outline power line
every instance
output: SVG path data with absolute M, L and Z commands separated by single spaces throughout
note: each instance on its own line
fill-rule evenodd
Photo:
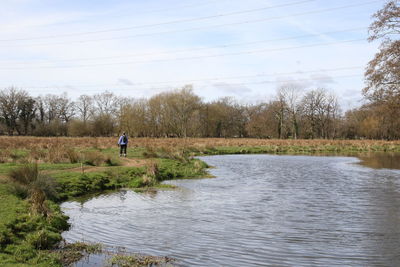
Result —
M 19 41 L 33 40 L 42 39 L 50 39 L 62 37 L 66 37 L 86 35 L 122 31 L 137 29 L 147 28 L 165 25 L 176 24 L 197 21 L 207 20 L 217 18 L 230 16 L 258 12 L 270 9 L 291 6 L 302 4 L 315 1 L 317 0 L 304 0 L 302 1 L 292 2 L 278 5 L 246 10 L 232 12 L 194 18 L 176 20 L 158 23 L 149 24 L 132 26 L 128 27 L 116 28 L 94 31 L 90 31 L 78 33 L 62 34 L 58 35 L 44 36 L 28 38 L 5 39 L 1 39 L 0 42 Z
M 111 63 L 105 63 L 91 64 L 81 65 L 59 66 L 41 66 L 14 68 L 0 68 L 0 70 L 18 70 L 33 69 L 31 68 L 38 69 L 74 68 L 104 66 L 123 65 L 147 63 L 166 62 L 171 61 L 192 60 L 210 58 L 230 56 L 245 55 L 255 54 L 259 53 L 272 52 L 282 51 L 295 49 L 308 48 L 322 46 L 327 46 L 331 45 L 349 43 L 353 42 L 366 41 L 366 38 L 357 39 L 326 43 L 289 47 L 272 49 L 263 49 L 247 51 L 230 53 L 209 55 L 203 56 L 186 57 L 170 59 L 164 59 L 141 61 L 134 61 Z
M 207 26 L 190 28 L 181 30 L 161 31 L 163 32 L 146 33 L 127 36 L 118 37 L 100 38 L 96 39 L 75 41 L 50 43 L 23 44 L 7 45 L 0 45 L 0 47 L 31 47 L 38 46 L 61 45 L 72 44 L 77 43 L 81 44 L 83 43 L 105 41 L 111 41 L 129 39 L 140 37 L 146 37 L 159 35 L 176 33 L 189 32 L 198 30 L 213 29 L 221 27 L 230 26 L 249 24 L 281 19 L 294 17 L 328 12 L 367 5 L 382 1 L 380 0 L 374 1 L 358 4 L 347 5 L 334 8 L 320 9 L 306 12 L 296 13 L 290 15 L 271 17 L 253 20 L 249 20 L 238 22 L 229 23 Z M 55 39 L 60 36 L 54 36 Z M 13 41 L 11 40 L 2 40 L 5 41 Z M 82 32 L 81 35 L 85 35 Z
M 325 32 L 314 34 L 300 35 L 296 36 L 279 38 L 248 42 L 225 44 L 215 46 L 194 48 L 183 49 L 166 51 L 164 52 L 152 53 L 130 54 L 114 56 L 95 57 L 83 58 L 70 59 L 50 60 L 37 60 L 41 63 L 51 62 L 49 63 L 65 62 L 84 61 L 97 60 L 112 59 L 119 58 L 138 57 L 160 55 L 166 55 L 175 53 L 179 53 L 197 51 L 214 49 L 219 48 L 224 48 L 242 46 L 257 44 L 272 42 L 289 40 L 293 40 L 324 35 L 330 35 L 340 33 L 351 32 L 359 30 L 364 30 L 368 28 L 363 27 L 355 28 L 335 31 Z M 16 64 L 24 64 L 22 65 L 31 64 L 37 64 L 37 62 L 15 61 L 5 60 L 1 60 L 0 62 L 6 62 Z
M 267 81 L 254 82 L 238 83 L 227 83 L 227 85 L 232 86 L 247 86 L 252 85 L 275 84 L 277 83 L 282 84 L 286 84 L 303 82 L 318 81 L 322 81 L 326 80 L 325 76 L 320 78 L 297 79 L 280 80 L 276 81 L 267 80 Z M 100 91 L 97 89 L 90 89 L 74 88 L 74 86 L 57 86 L 59 87 L 53 86 L 55 87 L 47 87 L 52 90 L 57 89 L 63 89 L 61 88 L 70 89 L 78 89 L 82 92 L 91 92 Z M 174 89 L 178 87 L 171 88 L 171 86 L 164 86 L 162 87 L 140 87 L 136 89 L 143 90 L 163 90 Z M 349 75 L 330 76 L 329 78 L 338 79 L 360 77 L 360 74 L 353 74 Z M 115 91 L 122 90 L 126 91 L 126 88 L 114 88 L 111 90 Z M 43 90 L 29 90 L 35 92 L 46 92 Z M 125 87 L 122 85 L 114 85 L 117 87 Z M 114 86 L 103 86 L 106 87 L 114 87 Z M 46 88 L 44 87 L 35 87 L 38 88 Z M 24 87 L 27 88 L 33 88 L 31 87 Z M 216 86 L 215 84 L 211 86 Z
M 333 72 L 353 70 L 362 69 L 364 66 L 352 66 L 348 67 L 343 67 L 327 69 L 322 69 L 303 71 L 290 72 L 276 73 L 262 73 L 254 75 L 244 75 L 226 76 L 218 77 L 204 78 L 188 80 L 175 80 L 152 82 L 148 82 L 136 83 L 128 85 L 114 84 L 80 85 L 56 86 L 21 86 L 27 88 L 49 88 L 74 87 L 99 87 L 122 86 L 127 87 L 140 86 L 144 86 L 166 84 L 166 85 L 179 83 L 182 84 L 188 84 L 198 82 L 210 82 L 215 81 L 234 80 L 238 79 L 261 78 L 275 76 L 280 76 L 305 74 L 320 73 Z

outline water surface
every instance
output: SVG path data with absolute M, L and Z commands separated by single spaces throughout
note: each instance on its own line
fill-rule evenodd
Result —
M 161 256 L 170 256 L 178 259 L 178 265 L 187 266 L 400 266 L 400 170 L 373 169 L 358 165 L 359 159 L 348 157 L 331 157 L 256 155 L 225 155 L 201 158 L 215 168 L 209 170 L 216 179 L 182 180 L 168 182 L 180 187 L 175 190 L 153 192 L 146 194 L 124 191 L 96 197 L 82 204 L 77 202 L 67 202 L 62 205 L 64 212 L 71 217 L 72 229 L 63 235 L 69 242 L 78 241 L 100 242 L 110 246 L 124 246 L 128 251 Z

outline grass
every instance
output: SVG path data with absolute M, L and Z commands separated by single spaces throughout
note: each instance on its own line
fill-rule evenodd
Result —
M 128 158 L 118 158 L 118 149 L 115 138 L 52 138 L 30 137 L 0 137 L 0 266 L 59 266 L 79 257 L 88 252 L 89 247 L 83 244 L 54 251 L 61 239 L 61 232 L 68 228 L 67 219 L 60 211 L 58 203 L 65 200 L 87 196 L 121 188 L 131 188 L 139 191 L 154 190 L 151 188 L 165 188 L 170 186 L 161 184 L 163 180 L 207 177 L 207 164 L 193 157 L 201 155 L 275 153 L 296 153 L 307 154 L 330 153 L 352 153 L 382 151 L 400 151 L 400 141 L 380 141 L 360 140 L 356 141 L 338 140 L 284 140 L 192 138 L 184 139 L 169 139 L 131 138 L 128 150 Z M 47 192 L 45 204 L 49 211 L 44 215 L 32 213 L 32 199 L 17 192 L 16 188 L 7 178 L 8 174 L 14 172 L 14 182 L 24 176 L 16 171 L 30 163 L 36 163 L 40 177 L 53 177 L 56 183 L 52 184 L 56 193 L 51 197 L 55 202 L 50 201 Z M 120 255 L 113 260 L 121 266 L 138 261 L 137 256 Z M 40 186 L 46 186 L 39 178 Z
M 151 266 L 161 266 L 165 265 L 174 261 L 172 258 L 166 257 L 160 257 L 141 255 L 128 255 L 118 254 L 120 255 L 115 255 L 109 259 L 110 266 L 129 267 Z

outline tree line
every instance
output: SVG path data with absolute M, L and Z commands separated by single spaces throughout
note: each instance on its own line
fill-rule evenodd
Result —
M 74 101 L 65 94 L 51 94 L 32 98 L 26 91 L 12 88 L 0 90 L 0 134 L 46 136 L 113 136 L 125 130 L 131 137 L 243 137 L 266 138 L 322 138 L 326 139 L 341 138 L 391 138 L 377 133 L 383 129 L 370 128 L 371 117 L 365 114 L 365 107 L 342 114 L 337 97 L 322 88 L 303 91 L 295 85 L 285 85 L 280 87 L 271 101 L 258 104 L 242 104 L 232 97 L 226 97 L 207 103 L 194 93 L 191 86 L 187 85 L 180 89 L 157 94 L 147 99 L 139 99 L 117 96 L 111 92 L 105 92 L 91 96 L 82 95 Z

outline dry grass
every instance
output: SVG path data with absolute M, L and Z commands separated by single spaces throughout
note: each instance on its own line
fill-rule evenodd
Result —
M 231 146 L 238 147 L 275 146 L 283 147 L 298 146 L 312 147 L 325 146 L 354 147 L 366 149 L 374 147 L 380 147 L 384 146 L 389 148 L 400 147 L 400 140 L 394 141 L 372 140 L 289 140 L 267 139 L 241 139 L 205 138 L 188 138 L 184 139 L 176 138 L 131 138 L 129 142 L 129 147 L 163 148 L 166 151 L 176 151 L 176 149 L 193 148 L 200 149 L 208 149 L 214 147 L 227 147 Z M 48 151 L 52 150 L 55 155 L 51 156 L 51 161 L 56 161 L 65 159 L 70 160 L 70 156 L 65 153 L 69 147 L 74 149 L 85 148 L 100 148 L 104 149 L 116 147 L 117 137 L 101 137 L 97 138 L 91 137 L 85 137 L 81 138 L 75 137 L 14 137 L 2 136 L 0 139 L 0 149 L 5 150 L 24 149 L 36 151 L 34 158 L 40 157 L 38 151 L 46 150 Z

